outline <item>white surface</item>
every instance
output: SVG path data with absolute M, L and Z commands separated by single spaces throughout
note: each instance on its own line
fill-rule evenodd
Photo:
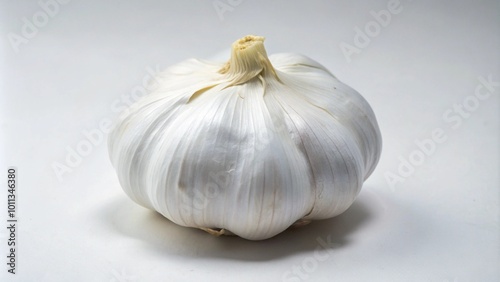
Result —
M 499 85 L 456 129 L 441 116 L 475 92 L 480 75 L 500 82 L 500 9 L 497 1 L 401 1 L 402 9 L 349 63 L 338 46 L 342 42 L 352 44 L 356 26 L 363 28 L 373 19 L 369 12 L 386 9 L 388 1 L 220 1 L 240 4 L 218 17 L 212 1 L 88 1 L 74 0 L 66 4 L 15 53 L 8 39 L 8 32 L 22 33 L 23 17 L 29 18 L 42 9 L 36 1 L 1 1 L 1 67 L 0 78 L 1 100 L 1 180 L 5 184 L 6 166 L 17 165 L 19 172 L 18 203 L 18 275 L 8 274 L 5 263 L 0 269 L 0 281 L 280 281 L 300 273 L 305 281 L 498 281 L 500 277 L 499 262 Z M 73 149 L 85 139 L 84 131 L 96 130 L 100 123 L 117 115 L 116 110 L 148 74 L 146 68 L 161 69 L 189 57 L 208 58 L 228 48 L 234 40 L 249 33 L 266 36 L 268 53 L 285 52 L 303 53 L 322 63 L 343 81 L 358 90 L 369 101 L 377 115 L 384 141 L 381 161 L 353 206 L 339 217 L 285 233 L 266 241 L 252 242 L 233 237 L 215 238 L 201 231 L 179 227 L 131 202 L 122 191 L 108 159 L 105 142 L 99 140 L 88 155 L 59 181 L 52 167 L 55 162 L 64 164 L 69 148 Z M 418 149 L 413 140 L 430 138 L 435 128 L 441 128 L 447 138 L 401 183 L 390 186 L 383 175 L 397 171 L 401 158 L 406 159 Z M 6 187 L 2 184 L 0 195 L 1 226 L 6 224 Z M 6 228 L 2 227 L 0 233 L 1 261 L 6 261 Z M 320 240 L 331 241 L 333 248 L 322 250 Z

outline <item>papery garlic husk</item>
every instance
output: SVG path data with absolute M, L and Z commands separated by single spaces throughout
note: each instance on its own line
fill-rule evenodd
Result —
M 372 109 L 360 94 L 341 82 L 320 64 L 305 56 L 290 53 L 276 54 L 268 57 L 263 45 L 264 37 L 247 36 L 233 43 L 230 61 L 222 64 L 192 59 L 170 67 L 157 78 L 158 84 L 154 91 L 141 99 L 119 118 L 108 140 L 110 158 L 123 188 L 130 198 L 142 206 L 157 211 L 176 224 L 203 229 L 217 235 L 231 233 L 250 240 L 258 240 L 273 237 L 295 223 L 331 218 L 344 212 L 353 202 L 360 191 L 363 182 L 374 170 L 381 154 L 381 135 Z

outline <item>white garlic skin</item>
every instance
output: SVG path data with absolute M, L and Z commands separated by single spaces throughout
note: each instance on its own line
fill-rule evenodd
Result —
M 374 113 L 368 104 L 359 93 L 341 82 L 317 62 L 298 54 L 277 54 L 267 57 L 261 37 L 249 36 L 234 43 L 231 61 L 223 65 L 192 59 L 170 67 L 157 78 L 158 87 L 134 105 L 120 117 L 108 139 L 110 157 L 122 187 L 129 197 L 142 206 L 155 210 L 178 225 L 206 229 L 224 229 L 249 240 L 259 240 L 269 238 L 283 231 L 299 219 L 314 220 L 331 218 L 342 213 L 352 204 L 359 192 L 363 182 L 373 171 L 380 157 L 382 140 Z

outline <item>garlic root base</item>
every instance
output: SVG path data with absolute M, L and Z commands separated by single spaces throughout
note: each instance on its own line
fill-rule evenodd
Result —
M 233 233 L 225 229 L 215 228 L 209 228 L 202 227 L 198 228 L 208 233 L 217 237 L 222 236 L 220 235 L 233 236 L 238 236 Z
M 216 228 L 211 228 L 201 227 L 198 229 L 200 229 L 214 236 L 218 237 L 222 235 L 229 236 L 237 236 L 237 235 L 226 229 Z M 311 223 L 312 221 L 313 220 L 300 219 L 295 222 L 295 223 L 291 225 L 288 229 L 295 228 L 299 228 L 307 225 Z

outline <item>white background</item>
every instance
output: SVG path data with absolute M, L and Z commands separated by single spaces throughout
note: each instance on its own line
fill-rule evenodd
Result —
M 387 9 L 388 1 L 135 1 L 115 0 L 93 1 L 75 0 L 59 5 L 44 24 L 43 9 L 37 1 L 3 1 L 0 5 L 1 34 L 0 41 L 1 149 L 0 226 L 0 281 L 283 281 L 467 281 L 499 281 L 499 86 L 479 92 L 490 96 L 481 100 L 473 97 L 481 76 L 500 82 L 500 9 L 498 1 L 401 1 L 398 14 L 392 14 L 389 24 L 373 32 L 367 46 L 355 45 L 356 26 L 363 30 L 375 18 L 369 13 Z M 341 216 L 284 233 L 266 241 L 254 242 L 232 237 L 217 238 L 197 230 L 180 227 L 132 202 L 122 191 L 108 158 L 105 139 L 99 137 L 81 160 L 66 161 L 70 152 L 86 142 L 85 132 L 96 132 L 101 124 L 117 116 L 116 107 L 141 88 L 149 70 L 162 69 L 190 57 L 205 58 L 221 57 L 233 41 L 247 34 L 265 35 L 268 53 L 295 52 L 310 56 L 330 69 L 338 78 L 362 93 L 372 106 L 378 118 L 384 142 L 380 163 L 352 207 Z M 18 242 L 16 275 L 7 274 L 7 217 L 6 169 L 12 165 L 18 167 Z M 427 155 L 421 154 L 414 140 L 430 139 L 435 129 L 441 129 L 446 139 Z M 412 157 L 421 162 L 394 184 L 387 180 L 388 174 L 398 175 L 399 165 Z M 358 48 L 357 52 L 347 57 L 339 47 L 344 42 Z M 469 109 L 461 117 L 453 108 L 466 102 Z M 68 166 L 68 171 L 58 175 L 53 168 L 54 164 Z M 35 22 L 36 31 L 24 32 L 26 21 Z M 218 12 L 213 3 L 231 5 L 229 10 Z M 13 34 L 25 38 L 21 43 L 12 43 Z M 321 247 L 320 241 L 332 243 L 328 251 Z M 443 114 L 453 117 L 453 121 L 443 119 Z

